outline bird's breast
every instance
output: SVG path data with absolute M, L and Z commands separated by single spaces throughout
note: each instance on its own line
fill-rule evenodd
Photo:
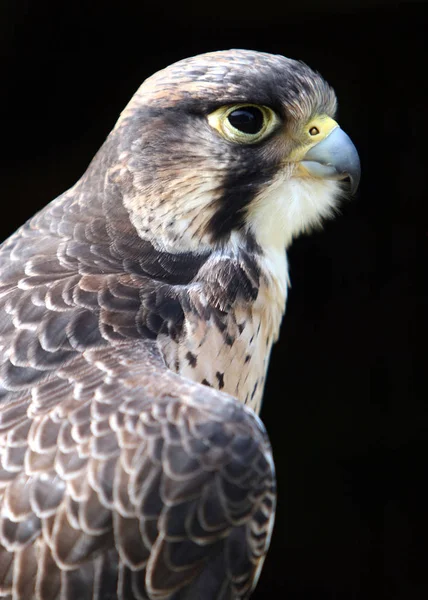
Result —
M 248 405 L 258 414 L 260 409 L 272 344 L 276 339 L 284 310 L 285 298 L 280 298 L 268 283 L 264 282 L 260 287 L 257 298 L 253 303 L 237 304 L 227 313 L 214 310 L 205 310 L 203 315 L 197 310 L 186 312 L 182 335 L 178 341 L 165 336 L 159 339 L 160 346 L 168 367 L 186 377 L 222 391 L 231 395 Z

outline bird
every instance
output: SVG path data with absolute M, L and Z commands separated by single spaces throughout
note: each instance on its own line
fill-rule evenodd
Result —
M 356 193 L 361 168 L 356 147 L 335 120 L 336 94 L 322 76 L 300 61 L 259 51 L 234 49 L 210 52 L 181 60 L 147 78 L 127 105 L 113 129 L 79 181 L 26 222 L 0 248 L 0 597 L 12 600 L 142 600 L 241 600 L 249 598 L 258 580 L 270 542 L 276 506 L 276 476 L 270 441 L 259 414 L 271 348 L 278 337 L 289 288 L 287 250 L 293 239 L 334 216 L 343 198 Z

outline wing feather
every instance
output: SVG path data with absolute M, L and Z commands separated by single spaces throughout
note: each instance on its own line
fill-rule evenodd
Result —
M 12 600 L 102 600 L 235 600 L 248 598 L 267 551 L 275 507 L 275 479 L 270 447 L 264 428 L 252 411 L 227 395 L 168 371 L 154 341 L 161 334 L 178 339 L 184 316 L 183 299 L 173 284 L 190 282 L 208 256 L 163 255 L 135 234 L 112 178 L 97 175 L 97 163 L 92 170 L 91 198 L 85 197 L 85 176 L 79 185 L 48 206 L 0 247 L 0 597 Z M 244 267 L 241 276 L 246 294 L 251 294 L 253 275 Z M 97 191 L 103 181 L 108 189 Z
M 19 391 L 8 391 L 17 418 L 7 421 L 1 441 L 3 491 L 0 502 L 0 561 L 1 593 L 13 593 L 14 599 L 105 598 L 128 600 L 135 598 L 156 599 L 197 598 L 198 590 L 205 589 L 204 598 L 247 598 L 267 548 L 274 507 L 274 477 L 269 444 L 259 420 L 245 407 L 226 395 L 182 378 L 166 370 L 154 348 L 134 341 L 115 347 L 91 349 L 40 383 Z M 80 399 L 78 390 L 88 382 L 89 398 Z M 0 412 L 10 411 L 9 404 L 1 404 Z

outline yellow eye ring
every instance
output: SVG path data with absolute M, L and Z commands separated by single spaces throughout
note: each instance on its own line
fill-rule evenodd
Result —
M 275 127 L 279 124 L 280 120 L 273 110 L 263 105 L 247 104 L 236 104 L 222 107 L 208 115 L 208 122 L 225 139 L 232 142 L 242 144 L 250 144 L 258 142 L 272 132 Z

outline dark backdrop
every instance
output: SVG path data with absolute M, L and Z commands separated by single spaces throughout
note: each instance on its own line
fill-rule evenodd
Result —
M 24 0 L 1 5 L 5 12 L 0 18 L 1 82 L 1 237 L 6 237 L 29 216 L 76 181 L 116 121 L 117 116 L 143 79 L 154 71 L 181 58 L 208 50 L 241 47 L 280 53 L 303 60 L 322 73 L 335 88 L 339 99 L 339 120 L 360 151 L 363 175 L 357 199 L 344 205 L 341 217 L 327 224 L 324 231 L 298 240 L 290 251 L 292 287 L 280 341 L 274 348 L 262 415 L 271 438 L 278 472 L 279 500 L 276 525 L 268 559 L 254 598 L 285 598 L 292 600 L 427 599 L 427 499 L 423 492 L 427 458 L 425 405 L 426 389 L 415 375 L 425 339 L 427 235 L 426 150 L 428 143 L 425 42 L 427 5 L 378 2 L 301 1 L 275 6 L 269 2 L 212 3 L 180 2 L 173 14 L 166 5 L 94 2 L 83 4 Z

